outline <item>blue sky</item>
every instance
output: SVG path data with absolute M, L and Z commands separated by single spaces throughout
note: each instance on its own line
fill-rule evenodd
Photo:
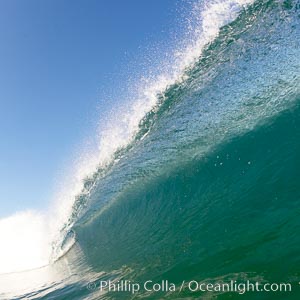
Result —
M 1 0 L 0 5 L 0 189 L 1 204 L 0 217 L 28 208 L 41 209 L 47 207 L 52 195 L 56 176 L 66 162 L 76 146 L 89 131 L 91 135 L 97 121 L 96 108 L 102 105 L 103 110 L 107 109 L 106 105 L 114 105 L 118 102 L 105 104 L 100 95 L 113 90 L 117 80 L 125 80 L 120 74 L 130 74 L 130 63 L 136 55 L 141 55 L 140 49 L 154 43 L 159 43 L 170 38 L 170 26 L 174 25 L 176 2 L 172 0 L 130 0 L 126 1 L 106 0 L 71 1 L 61 0 Z

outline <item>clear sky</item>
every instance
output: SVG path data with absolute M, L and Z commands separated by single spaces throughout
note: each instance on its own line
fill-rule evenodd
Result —
M 0 0 L 0 180 L 0 218 L 27 208 L 41 209 L 47 206 L 53 192 L 54 178 L 72 153 L 74 148 L 88 131 L 93 130 L 96 122 L 93 118 L 95 110 L 99 105 L 106 105 L 99 98 L 99 90 L 113 90 L 112 84 L 121 70 L 139 50 L 140 46 L 163 41 L 168 35 L 168 28 L 173 22 L 176 2 L 172 0 L 79 0 L 25 0 Z

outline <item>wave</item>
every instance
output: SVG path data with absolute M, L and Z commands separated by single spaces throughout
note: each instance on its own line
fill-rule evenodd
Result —
M 46 215 L 38 212 L 22 212 L 1 221 L 0 230 L 0 237 L 5 245 L 5 250 L 0 251 L 0 255 L 6 263 L 0 264 L 0 273 L 24 270 L 42 266 L 47 262 L 46 256 L 52 263 L 69 251 L 75 241 L 75 234 L 72 228 L 74 224 L 86 208 L 90 194 L 97 184 L 99 178 L 107 174 L 112 167 L 138 140 L 143 140 L 150 128 L 151 116 L 159 110 L 168 92 L 174 85 L 185 86 L 189 76 L 188 72 L 192 69 L 202 54 L 203 48 L 217 36 L 221 27 L 234 20 L 243 9 L 253 1 L 247 0 L 216 0 L 214 1 L 194 2 L 192 10 L 188 17 L 190 24 L 185 40 L 180 43 L 181 46 L 168 55 L 168 60 L 158 72 L 151 70 L 150 75 L 131 87 L 132 93 L 126 105 L 121 107 L 114 118 L 110 117 L 106 125 L 100 128 L 101 133 L 98 151 L 88 152 L 86 156 L 81 155 L 71 171 L 72 175 L 66 174 L 67 178 L 71 177 L 70 181 L 63 181 L 55 197 L 54 203 Z M 26 239 L 32 247 L 27 253 L 36 253 L 29 259 L 24 256 L 24 251 L 17 250 L 23 244 L 16 232 L 25 232 Z M 14 255 L 7 255 L 12 245 L 16 245 Z M 41 230 L 31 230 L 36 224 L 40 224 Z M 11 224 L 8 229 L 7 223 Z M 31 237 L 27 235 L 32 232 Z M 26 259 L 27 263 L 23 263 Z
M 142 112 L 133 130 L 125 130 L 129 138 L 115 145 L 113 151 L 103 151 L 111 154 L 110 159 L 104 159 L 97 165 L 97 170 L 83 180 L 83 190 L 78 195 L 73 207 L 71 220 L 80 223 L 92 218 L 124 188 L 137 184 L 138 179 L 157 175 L 184 164 L 192 159 L 199 158 L 228 139 L 246 132 L 291 106 L 295 103 L 299 94 L 299 61 L 297 57 L 299 44 L 296 38 L 299 32 L 297 25 L 297 13 L 293 14 L 295 8 L 288 10 L 278 1 L 260 1 L 241 12 L 235 20 L 227 25 L 225 21 L 218 23 L 223 25 L 214 34 L 215 39 L 210 42 L 204 41 L 201 50 L 176 78 L 172 80 L 161 89 L 154 89 L 155 102 Z M 227 1 L 214 3 L 205 13 L 215 25 L 215 21 L 211 16 L 214 12 L 219 16 L 219 11 L 224 9 L 224 2 L 229 16 L 236 7 Z M 106 145 L 115 138 L 109 129 L 102 142 Z M 282 15 L 277 24 L 274 24 L 276 14 Z M 281 45 L 290 45 L 282 49 Z M 225 20 L 231 19 L 227 14 Z M 117 125 L 113 130 L 119 130 Z
M 60 236 L 54 247 L 59 253 L 63 253 L 59 247 L 77 220 L 91 204 L 87 203 L 92 199 L 91 194 L 100 180 L 104 181 L 105 177 L 116 163 L 133 148 L 137 148 L 140 141 L 144 140 L 150 131 L 156 118 L 170 105 L 175 105 L 181 98 L 173 97 L 172 93 L 177 93 L 185 89 L 192 91 L 191 84 L 197 84 L 195 79 L 208 80 L 204 78 L 208 73 L 209 64 L 206 64 L 210 44 L 220 35 L 220 29 L 238 17 L 239 13 L 254 1 L 246 0 L 225 1 L 215 1 L 195 2 L 190 16 L 193 20 L 193 28 L 189 30 L 188 37 L 181 48 L 174 50 L 172 55 L 173 59 L 168 59 L 168 65 L 163 64 L 163 71 L 159 70 L 159 74 L 150 76 L 138 84 L 138 89 L 134 88 L 132 98 L 126 107 L 122 107 L 115 118 L 110 118 L 109 123 L 105 128 L 101 128 L 101 134 L 98 153 L 89 156 L 80 166 L 85 165 L 90 166 L 84 170 L 80 169 L 75 193 L 73 189 L 72 197 L 75 201 L 71 208 L 69 222 L 63 226 L 63 232 Z M 54 252 L 54 259 L 62 256 Z M 112 179 L 121 184 L 122 180 Z M 196 74 L 200 70 L 204 75 Z M 206 67 L 198 66 L 199 62 Z M 92 210 L 99 210 L 93 206 Z M 108 201 L 104 199 L 101 203 Z M 176 138 L 176 133 L 172 138 Z
M 293 211 L 297 204 L 297 170 L 292 163 L 297 161 L 299 133 L 297 127 L 299 121 L 300 69 L 299 52 L 300 46 L 299 1 L 262 1 L 222 0 L 195 2 L 191 16 L 193 25 L 183 46 L 173 51 L 162 72 L 139 83 L 133 97 L 101 130 L 99 149 L 81 162 L 69 188 L 63 182 L 62 193 L 57 196 L 57 205 L 50 216 L 42 217 L 35 213 L 15 217 L 13 223 L 23 227 L 26 233 L 37 233 L 32 236 L 25 235 L 26 242 L 14 234 L 18 231 L 10 221 L 0 223 L 0 237 L 8 247 L 0 256 L 8 258 L 0 271 L 7 272 L 44 265 L 47 259 L 58 264 L 65 258 L 69 260 L 78 250 L 86 259 L 83 273 L 104 274 L 116 278 L 129 274 L 136 279 L 150 278 L 159 279 L 167 277 L 176 281 L 179 274 L 185 274 L 187 279 L 196 276 L 203 278 L 219 278 L 220 274 L 240 274 L 247 269 L 264 278 L 263 267 L 269 271 L 274 268 L 288 279 L 296 272 L 292 264 L 299 261 L 288 260 L 290 271 L 285 271 L 278 261 L 296 252 L 298 239 L 291 233 L 299 227 Z M 25 257 L 17 248 L 30 243 L 28 265 L 19 264 Z M 12 246 L 17 250 L 13 255 L 6 254 L 11 244 L 9 240 L 13 234 L 19 243 Z M 280 254 L 273 249 L 277 242 L 283 242 L 288 246 Z M 262 267 L 252 267 L 254 250 L 258 248 L 257 259 Z M 271 253 L 272 263 L 269 267 L 262 262 L 268 259 L 266 249 Z M 82 279 L 64 285 L 83 286 Z M 51 293 L 59 293 L 60 289 L 51 287 Z M 217 265 L 215 275 L 210 269 Z M 35 228 L 37 224 L 41 225 L 41 232 Z M 51 224 L 51 228 L 45 228 L 42 224 Z M 285 240 L 284 236 L 292 236 L 290 241 Z M 291 205 L 284 209 L 282 202 Z M 253 255 L 243 259 L 244 254 Z M 229 267 L 230 262 L 236 271 Z

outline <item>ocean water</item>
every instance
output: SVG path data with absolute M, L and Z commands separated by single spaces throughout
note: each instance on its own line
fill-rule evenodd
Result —
M 109 156 L 94 165 L 94 169 L 84 178 L 61 227 L 47 249 L 36 244 L 27 237 L 14 246 L 25 266 L 21 270 L 5 268 L 0 275 L 0 299 L 263 299 L 300 299 L 300 62 L 300 2 L 291 0 L 231 1 L 200 1 L 194 8 L 200 19 L 201 30 L 179 58 L 179 66 L 173 74 L 159 82 L 159 88 L 150 88 L 152 95 L 145 93 L 146 101 L 133 103 L 136 113 L 125 117 L 128 128 L 121 128 L 127 138 L 117 143 L 119 135 L 108 134 L 100 149 L 112 149 Z M 230 282 L 291 283 L 291 292 L 241 291 L 195 291 L 188 283 L 193 281 L 216 283 Z M 116 284 L 140 284 L 140 290 L 135 292 L 121 287 L 119 292 L 101 288 L 101 283 L 110 281 Z M 42 228 L 41 216 L 19 216 L 20 225 L 28 217 Z M 143 284 L 149 280 L 160 285 L 158 291 L 144 289 Z M 44 264 L 40 253 L 29 254 L 39 247 L 50 259 L 50 263 Z M 38 232 L 35 241 L 43 239 L 44 229 Z M 171 283 L 176 287 L 174 292 L 170 287 Z M 31 258 L 39 260 L 29 264 Z M 0 262 L 5 265 L 5 255 Z

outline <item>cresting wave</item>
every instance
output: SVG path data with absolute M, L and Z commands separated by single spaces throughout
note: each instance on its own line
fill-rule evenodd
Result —
M 35 213 L 22 213 L 0 222 L 0 238 L 6 246 L 0 250 L 0 273 L 19 271 L 38 267 L 56 260 L 68 251 L 75 241 L 75 232 L 90 224 L 106 209 L 133 186 L 144 185 L 153 178 L 183 165 L 191 160 L 200 158 L 224 141 L 254 128 L 260 122 L 277 114 L 292 105 L 299 94 L 299 42 L 295 37 L 299 36 L 299 22 L 297 18 L 297 2 L 275 1 L 259 1 L 251 5 L 252 1 L 243 0 L 226 1 L 200 1 L 195 3 L 191 16 L 193 25 L 185 46 L 171 54 L 173 59 L 162 73 L 141 83 L 134 91 L 135 95 L 118 113 L 116 118 L 111 117 L 108 125 L 101 128 L 99 150 L 89 154 L 79 165 L 71 182 L 62 186 L 62 192 L 57 196 L 55 208 L 46 217 Z M 19 238 L 25 232 L 31 234 L 24 240 Z M 21 225 L 23 233 L 18 233 Z M 26 250 L 21 246 L 27 244 Z M 10 253 L 12 246 L 15 251 Z
M 212 1 L 195 1 L 192 5 L 192 9 L 188 17 L 189 28 L 185 38 L 178 49 L 174 49 L 169 55 L 166 63 L 160 63 L 163 67 L 156 71 L 152 70 L 146 79 L 144 78 L 133 87 L 131 87 L 131 93 L 127 96 L 128 102 L 113 114 L 116 116 L 109 116 L 107 124 L 100 127 L 100 133 L 98 150 L 93 153 L 89 153 L 79 164 L 77 171 L 76 181 L 71 184 L 71 192 L 64 191 L 63 200 L 66 204 L 66 198 L 70 199 L 69 203 L 75 203 L 70 206 L 68 223 L 64 223 L 63 229 L 55 243 L 52 261 L 62 256 L 66 252 L 61 250 L 61 246 L 67 240 L 72 246 L 75 236 L 71 228 L 85 210 L 92 191 L 98 182 L 123 155 L 130 149 L 135 146 L 136 142 L 145 138 L 149 132 L 149 124 L 153 115 L 157 115 L 166 100 L 168 103 L 168 93 L 174 87 L 180 86 L 184 88 L 193 75 L 192 71 L 199 59 L 203 53 L 203 49 L 217 37 L 222 27 L 236 19 L 241 11 L 246 9 L 254 0 L 214 0 Z M 69 235 L 71 229 L 71 242 Z
M 248 4 L 252 2 L 248 0 L 240 0 L 226 1 L 201 1 L 193 3 L 193 10 L 190 17 L 194 27 L 189 29 L 188 39 L 182 44 L 181 49 L 177 49 L 169 56 L 173 56 L 172 63 L 164 66 L 164 70 L 153 78 L 143 79 L 134 90 L 126 104 L 117 113 L 117 118 L 110 117 L 108 123 L 100 128 L 99 149 L 80 158 L 80 162 L 75 164 L 71 180 L 62 184 L 51 209 L 47 216 L 42 216 L 37 212 L 21 213 L 2 221 L 2 224 L 11 224 L 8 229 L 5 225 L 0 225 L 3 232 L 0 237 L 4 240 L 5 247 L 0 253 L 1 260 L 0 267 L 0 273 L 15 272 L 39 267 L 56 260 L 67 252 L 75 241 L 75 236 L 71 229 L 78 216 L 85 207 L 82 198 L 86 200 L 91 190 L 96 183 L 95 177 L 104 172 L 110 165 L 115 163 L 119 155 L 118 150 L 123 149 L 132 142 L 134 137 L 142 133 L 139 127 L 141 122 L 147 113 L 156 111 L 161 103 L 161 97 L 168 88 L 175 84 L 183 85 L 188 78 L 187 69 L 191 68 L 201 55 L 203 47 L 217 36 L 220 28 L 235 19 L 240 11 Z M 20 223 L 28 246 L 26 252 L 21 248 L 24 243 L 17 229 Z M 11 247 L 15 249 L 13 255 L 9 255 Z
M 245 5 L 251 1 L 210 1 L 194 5 L 193 15 L 200 16 L 193 31 L 191 43 L 179 55 L 177 50 L 175 57 L 180 57 L 179 61 L 175 60 L 165 76 L 159 75 L 160 79 L 154 78 L 154 83 L 142 88 L 137 94 L 139 98 L 134 102 L 127 115 L 124 111 L 119 115 L 124 116 L 121 123 L 113 118 L 110 123 L 112 127 L 105 130 L 100 143 L 100 155 L 93 165 L 96 169 L 80 181 L 83 185 L 72 210 L 72 223 L 86 209 L 87 201 L 92 202 L 95 197 L 98 203 L 89 203 L 92 213 L 81 218 L 80 223 L 101 212 L 99 208 L 109 201 L 105 199 L 105 193 L 100 186 L 111 186 L 113 181 L 119 187 L 135 184 L 135 178 L 140 177 L 140 169 L 144 169 L 153 174 L 163 165 L 164 171 L 174 163 L 189 161 L 190 157 L 199 157 L 227 139 L 252 129 L 260 122 L 270 118 L 293 104 L 299 94 L 298 83 L 299 79 L 297 53 L 298 44 L 293 40 L 294 36 L 288 37 L 283 31 L 275 33 L 275 29 L 261 28 L 262 21 L 268 26 L 273 22 L 272 15 L 262 15 L 269 9 L 274 7 L 283 13 L 286 4 L 279 1 L 258 1 L 247 10 Z M 282 42 L 291 43 L 291 47 L 282 52 L 278 45 Z M 256 46 L 257 40 L 263 39 L 267 34 L 270 40 Z M 289 21 L 281 26 L 291 26 L 294 34 L 298 33 Z M 101 201 L 92 193 L 100 195 L 99 190 L 103 193 Z M 128 172 L 129 166 L 135 166 L 136 170 Z M 174 72 L 173 65 L 179 66 Z M 239 81 L 243 75 L 246 80 Z M 252 50 L 251 46 L 260 47 Z M 191 109 L 188 105 L 196 105 Z M 164 155 L 159 154 L 163 149 Z M 271 56 L 265 60 L 267 54 Z M 272 59 L 271 54 L 277 57 Z M 248 64 L 249 60 L 253 65 Z

